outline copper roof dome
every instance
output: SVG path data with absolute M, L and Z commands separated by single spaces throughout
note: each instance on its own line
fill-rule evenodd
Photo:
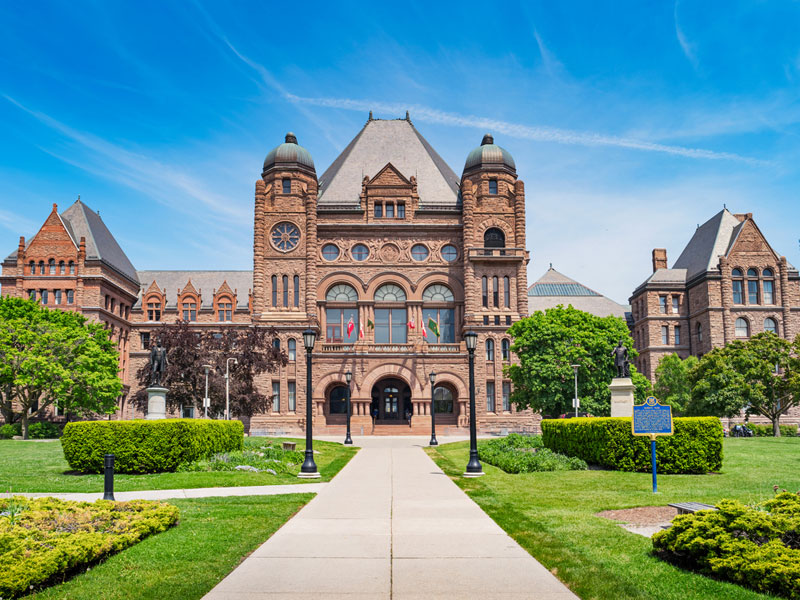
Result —
M 481 145 L 470 152 L 465 162 L 464 172 L 476 169 L 485 168 L 498 168 L 516 173 L 515 161 L 509 152 L 494 143 L 493 135 L 487 133 L 483 138 Z
M 264 162 L 262 175 L 264 175 L 270 170 L 274 168 L 300 168 L 315 173 L 315 169 L 312 157 L 306 149 L 298 144 L 295 134 L 288 132 L 285 137 L 285 142 L 272 149 L 267 155 Z

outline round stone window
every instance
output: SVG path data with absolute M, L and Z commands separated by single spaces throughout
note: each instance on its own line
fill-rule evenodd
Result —
M 416 261 L 423 261 L 427 258 L 429 254 L 429 250 L 425 245 L 421 244 L 416 244 L 412 247 L 411 252 L 412 258 Z
M 369 255 L 369 250 L 366 245 L 361 244 L 357 244 L 351 248 L 351 254 L 354 260 L 359 261 L 363 261 L 367 259 Z
M 271 241 L 274 247 L 280 251 L 284 252 L 288 252 L 296 248 L 300 239 L 300 231 L 294 224 L 288 223 L 279 223 L 272 229 L 271 236 Z
M 448 244 L 443 246 L 441 250 L 441 254 L 444 260 L 448 262 L 454 262 L 458 257 L 458 251 L 456 247 L 452 244 Z
M 339 248 L 334 244 L 325 244 L 322 249 L 322 255 L 324 259 L 328 261 L 332 261 L 336 259 L 339 255 Z

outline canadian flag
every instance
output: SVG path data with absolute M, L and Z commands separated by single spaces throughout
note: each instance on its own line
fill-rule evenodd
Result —
M 411 329 L 415 329 L 415 325 L 413 317 L 408 323 L 408 328 Z
M 360 323 L 359 330 L 359 339 L 363 339 L 364 337 L 364 333 L 363 324 Z
M 352 316 L 351 316 L 349 321 L 347 325 L 347 337 L 349 338 L 351 335 L 355 327 L 354 322 Z
M 425 327 L 424 321 L 421 321 L 421 330 L 423 338 L 427 339 L 427 331 Z

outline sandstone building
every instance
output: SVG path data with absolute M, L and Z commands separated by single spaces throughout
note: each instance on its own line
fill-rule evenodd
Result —
M 800 276 L 797 270 L 772 248 L 754 221 L 751 213 L 735 215 L 724 209 L 698 228 L 672 268 L 668 268 L 666 249 L 654 249 L 652 255 L 653 273 L 633 293 L 630 299 L 633 319 L 633 336 L 638 352 L 637 369 L 652 380 L 658 363 L 663 356 L 676 353 L 682 358 L 692 355 L 700 356 L 735 339 L 744 339 L 763 331 L 772 331 L 787 339 L 793 339 L 800 331 Z
M 462 335 L 470 329 L 479 334 L 475 365 L 477 424 L 482 431 L 531 429 L 539 418 L 528 411 L 517 413 L 509 403 L 510 382 L 503 377 L 503 366 L 513 361 L 507 327 L 528 314 L 524 184 L 518 179 L 513 158 L 488 135 L 467 156 L 461 178 L 444 162 L 408 119 L 376 120 L 371 115 L 365 126 L 319 178 L 311 155 L 292 134 L 268 153 L 255 186 L 253 271 L 135 271 L 100 219 L 80 201 L 59 215 L 55 208 L 38 234 L 4 261 L 1 281 L 3 294 L 35 295 L 48 305 L 79 310 L 108 324 L 120 346 L 122 374 L 128 396 L 139 388 L 132 375 L 147 359 L 152 331 L 161 323 L 184 319 L 197 328 L 274 327 L 289 364 L 258 382 L 273 397 L 272 410 L 250 420 L 251 433 L 299 432 L 304 426 L 306 366 L 302 330 L 313 326 L 319 333 L 313 356 L 314 429 L 332 432 L 345 424 L 345 371 L 352 371 L 352 430 L 370 433 L 372 410 L 378 410 L 378 426 L 400 432 L 429 430 L 432 389 L 428 374 L 435 372 L 437 427 L 456 429 L 468 426 L 468 357 Z M 120 418 L 141 416 L 122 398 Z M 411 411 L 413 428 L 403 427 L 405 411 Z M 184 416 L 193 416 L 193 407 L 184 407 Z

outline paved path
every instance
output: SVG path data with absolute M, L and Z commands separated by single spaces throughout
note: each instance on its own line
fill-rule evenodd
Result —
M 180 498 L 196 498 L 287 494 L 298 493 L 319 493 L 328 483 L 317 483 L 315 484 L 303 484 L 201 488 L 187 489 L 153 490 L 115 492 L 115 501 L 127 501 L 139 499 L 148 500 L 162 500 Z M 0 498 L 7 498 L 11 496 L 23 496 L 32 498 L 43 497 L 52 497 L 64 500 L 93 502 L 103 497 L 103 493 L 21 493 L 0 493 Z
M 445 600 L 459 599 L 574 599 L 578 598 L 504 532 L 423 453 L 421 438 L 360 438 L 364 446 L 348 465 L 305 507 L 208 594 L 205 600 L 342 599 Z

